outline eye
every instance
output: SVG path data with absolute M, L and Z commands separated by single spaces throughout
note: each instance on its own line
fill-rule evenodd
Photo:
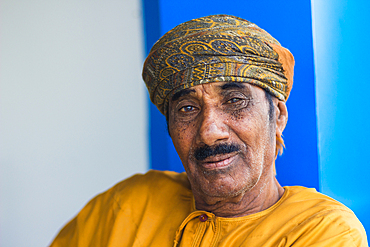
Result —
M 195 107 L 189 105 L 187 106 L 182 107 L 178 110 L 181 112 L 190 112 L 196 109 L 195 108 Z
M 229 99 L 226 103 L 231 104 L 236 103 L 242 100 L 241 98 L 231 98 L 233 99 Z

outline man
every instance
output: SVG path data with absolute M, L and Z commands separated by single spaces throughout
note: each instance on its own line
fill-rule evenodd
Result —
M 284 146 L 282 134 L 288 120 L 288 111 L 285 103 L 292 88 L 294 60 L 292 54 L 266 32 L 254 24 L 233 16 L 217 15 L 197 19 L 181 24 L 164 35 L 153 47 L 144 65 L 143 74 L 152 101 L 166 117 L 170 135 L 187 173 L 151 171 L 144 175 L 133 176 L 93 199 L 59 234 L 51 246 L 257 246 L 368 246 L 365 231 L 353 212 L 338 202 L 311 189 L 300 187 L 281 187 L 275 177 L 274 161 Z

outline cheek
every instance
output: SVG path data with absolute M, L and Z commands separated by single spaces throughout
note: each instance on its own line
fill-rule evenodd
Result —
M 243 109 L 241 109 L 239 110 L 233 111 L 231 114 L 231 119 L 234 121 L 239 121 L 243 120 L 245 116 L 245 111 L 247 110 Z
M 240 111 L 236 111 L 231 114 L 229 114 L 229 117 L 227 122 L 231 130 L 236 134 L 237 138 L 243 142 L 248 146 L 250 145 L 250 140 L 254 139 L 255 131 L 257 125 L 256 120 L 253 115 L 252 115 L 248 112 L 242 111 L 244 110 L 238 110 Z
M 170 123 L 170 129 L 169 127 L 171 137 L 176 150 L 182 162 L 185 162 L 187 158 L 191 148 L 194 138 L 193 133 L 195 133 L 195 124 L 193 123 L 188 122 L 186 123 L 173 121 L 173 122 Z
M 258 163 L 263 162 L 265 152 L 270 149 L 271 137 L 271 131 L 268 119 L 264 118 L 259 114 L 249 112 L 246 114 L 240 111 L 237 111 L 230 116 L 229 126 L 232 126 L 232 130 L 245 147 L 245 154 L 250 161 L 255 161 Z

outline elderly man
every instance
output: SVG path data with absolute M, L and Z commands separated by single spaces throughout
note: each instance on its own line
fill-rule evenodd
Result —
M 296 186 L 290 187 L 281 187 L 275 177 L 274 163 L 277 156 L 284 146 L 282 136 L 288 117 L 286 102 L 292 87 L 294 60 L 292 54 L 266 32 L 251 22 L 232 16 L 214 15 L 189 21 L 178 26 L 164 35 L 153 47 L 144 65 L 143 74 L 152 101 L 166 117 L 170 135 L 187 173 L 151 171 L 144 175 L 136 175 L 122 182 L 90 201 L 74 219 L 65 226 L 54 241 L 52 246 L 244 246 L 250 247 L 275 246 L 367 246 L 365 231 L 353 212 L 338 202 L 311 189 Z

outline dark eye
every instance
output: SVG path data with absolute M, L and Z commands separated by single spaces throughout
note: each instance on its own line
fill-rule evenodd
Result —
M 187 106 L 182 107 L 178 110 L 181 112 L 189 112 L 194 110 L 196 108 L 194 107 L 189 105 Z
M 243 99 L 237 98 L 233 98 L 229 100 L 225 103 L 233 104 L 231 103 L 236 103 L 242 100 Z

